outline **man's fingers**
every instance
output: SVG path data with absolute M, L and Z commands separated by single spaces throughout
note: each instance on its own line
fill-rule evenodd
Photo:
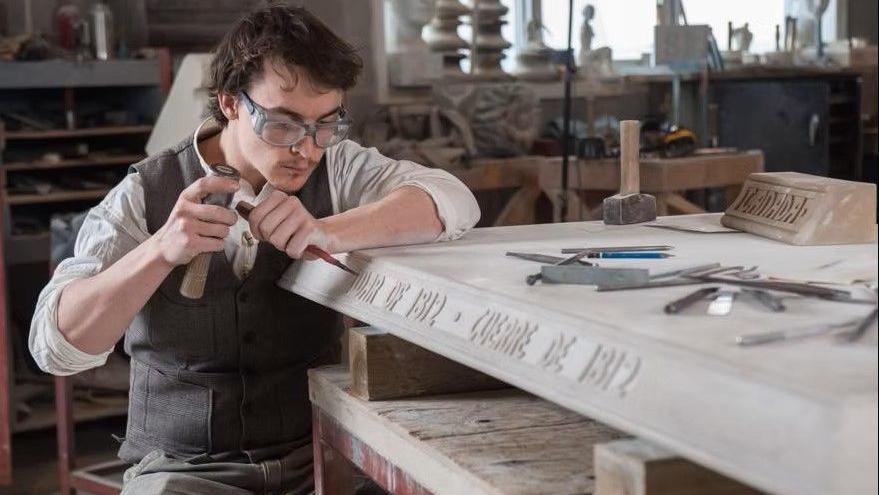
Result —
M 239 189 L 239 182 L 228 178 L 209 176 L 198 179 L 180 193 L 180 197 L 190 202 L 199 203 L 208 195 L 212 193 L 233 193 Z
M 224 240 L 211 237 L 206 237 L 200 236 L 194 241 L 194 246 L 198 252 L 216 252 L 224 250 Z
M 228 236 L 230 229 L 228 226 L 222 224 L 206 222 L 199 222 L 195 229 L 196 233 L 200 236 L 224 239 Z
M 286 195 L 276 191 L 277 194 L 272 194 L 253 209 L 249 214 L 248 219 L 251 226 L 251 231 L 256 238 L 261 241 L 266 240 L 261 234 L 259 227 L 265 216 L 286 200 Z
M 266 215 L 259 224 L 258 228 L 263 238 L 267 239 L 271 239 L 272 235 L 283 223 L 287 222 L 292 218 L 300 218 L 302 214 L 297 214 L 297 203 L 290 201 L 286 201 L 276 207 Z
M 309 245 L 314 230 L 310 228 L 304 228 L 296 231 L 286 246 L 285 252 L 292 258 L 301 258 L 305 249 Z
M 195 218 L 202 221 L 221 224 L 231 226 L 237 222 L 238 218 L 237 214 L 230 209 L 221 206 L 198 204 L 189 204 L 182 207 Z
M 301 218 L 293 217 L 289 217 L 282 223 L 268 236 L 267 240 L 279 250 L 284 250 L 291 238 L 300 227 L 301 223 Z

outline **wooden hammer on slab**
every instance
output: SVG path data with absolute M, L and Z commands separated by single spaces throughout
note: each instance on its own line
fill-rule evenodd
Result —
M 640 193 L 639 158 L 640 122 L 635 120 L 620 121 L 620 174 L 621 180 L 620 193 L 605 199 L 603 203 L 603 219 L 605 224 L 614 225 L 622 225 L 640 223 L 651 221 L 656 218 L 656 200 L 652 195 Z

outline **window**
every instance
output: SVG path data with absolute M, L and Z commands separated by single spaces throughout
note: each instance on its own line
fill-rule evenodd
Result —
M 615 59 L 639 59 L 643 53 L 653 53 L 653 30 L 656 23 L 656 0 L 574 0 L 573 45 L 577 51 L 580 47 L 580 32 L 583 21 L 583 9 L 588 4 L 595 6 L 595 16 L 591 23 L 594 33 L 592 48 L 607 46 L 611 47 Z M 734 2 L 726 2 L 715 0 L 683 0 L 684 10 L 689 24 L 709 24 L 721 50 L 726 50 L 727 24 L 730 20 L 736 28 L 747 22 L 753 35 L 750 52 L 760 53 L 775 50 L 775 25 L 784 26 L 785 0 L 738 0 Z M 543 0 L 542 5 L 543 24 L 547 27 L 543 37 L 547 45 L 557 49 L 565 49 L 567 41 L 568 0 Z M 829 28 L 835 25 L 835 0 L 832 0 L 824 19 L 825 41 L 831 38 Z

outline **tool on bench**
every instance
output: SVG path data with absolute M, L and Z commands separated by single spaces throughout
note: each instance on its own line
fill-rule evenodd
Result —
M 684 277 L 708 283 L 721 283 L 763 289 L 794 293 L 801 295 L 843 302 L 862 302 L 853 300 L 850 291 L 797 283 L 783 282 L 777 282 L 762 280 L 747 280 L 723 278 L 712 275 L 706 275 L 703 273 L 693 274 L 687 275 Z
M 707 310 L 707 314 L 711 316 L 726 316 L 730 314 L 734 302 L 738 294 L 737 290 L 724 289 L 717 291 Z
M 715 294 L 719 289 L 719 287 L 709 287 L 705 288 L 701 288 L 669 303 L 664 308 L 664 312 L 667 314 L 676 314 L 684 310 L 695 303 Z
M 782 312 L 786 310 L 786 308 L 781 298 L 765 290 L 759 289 L 745 288 L 741 290 L 743 294 L 751 296 L 758 302 L 774 312 Z
M 562 254 L 569 254 L 578 253 L 583 251 L 602 252 L 630 252 L 653 251 L 665 251 L 672 250 L 674 246 L 664 245 L 647 245 L 643 246 L 618 246 L 598 247 L 566 248 L 561 250 Z
M 717 262 L 664 272 L 651 275 L 648 282 L 640 284 L 627 284 L 603 286 L 599 285 L 596 291 L 603 292 L 607 291 L 630 290 L 657 288 L 690 285 L 699 285 L 705 283 L 699 280 L 686 278 L 685 275 L 707 273 L 721 266 Z
M 875 307 L 867 316 L 862 319 L 854 329 L 843 332 L 837 335 L 837 338 L 843 341 L 850 342 L 855 342 L 864 336 L 871 325 L 873 321 L 875 321 L 879 315 L 879 307 Z
M 607 285 L 609 286 L 599 285 L 596 290 L 598 292 L 603 292 L 629 290 L 657 288 L 692 285 L 700 285 L 705 283 L 694 279 L 686 279 L 676 278 L 669 280 L 654 280 L 639 284 L 617 285 Z
M 758 267 L 755 265 L 748 268 L 745 268 L 734 273 L 731 273 L 731 275 L 737 278 L 745 280 L 750 280 L 760 278 L 760 274 L 756 271 Z
M 621 225 L 639 223 L 655 220 L 656 216 L 656 200 L 652 195 L 639 193 L 640 188 L 639 165 L 638 157 L 640 136 L 639 131 L 639 121 L 629 120 L 620 121 L 620 174 L 621 180 L 620 193 L 608 198 L 603 201 L 603 219 L 605 224 L 614 225 Z
M 676 276 L 681 276 L 689 274 L 703 272 L 719 267 L 721 265 L 717 262 L 708 264 L 700 265 L 687 268 L 651 274 L 650 279 L 653 280 Z
M 512 252 L 507 252 L 505 256 L 508 256 L 535 262 L 547 264 L 554 264 L 564 260 L 564 258 L 555 256 L 532 253 Z M 576 263 L 583 266 L 593 266 L 593 263 L 582 260 L 577 260 Z
M 585 250 L 572 255 L 572 256 L 565 258 L 555 263 L 553 266 L 560 266 L 572 264 L 578 261 L 582 258 L 586 256 L 591 251 Z M 529 285 L 533 285 L 542 278 L 542 273 L 536 273 L 538 274 L 533 274 L 526 277 L 526 283 Z
M 735 340 L 736 344 L 743 346 L 751 346 L 758 345 L 785 340 L 791 340 L 824 335 L 855 325 L 859 320 L 852 320 L 834 324 L 823 324 L 802 328 L 747 334 L 737 336 Z
M 792 340 L 825 335 L 835 333 L 838 340 L 845 342 L 855 342 L 864 336 L 879 315 L 879 307 L 874 307 L 872 311 L 864 317 L 833 324 L 824 324 L 803 328 L 747 334 L 736 337 L 736 344 L 743 346 L 751 346 L 786 340 Z
M 306 252 L 315 256 L 353 275 L 358 276 L 358 272 L 350 268 L 319 247 L 312 245 L 308 245 L 305 250 Z M 235 209 L 244 219 L 248 219 L 250 213 L 254 208 L 254 206 L 246 202 L 242 201 L 236 205 Z
M 668 253 L 656 252 L 591 252 L 587 254 L 587 258 L 621 259 L 662 259 L 674 256 Z
M 196 255 L 189 263 L 181 283 L 179 291 L 182 296 L 192 299 L 202 298 L 213 252 L 206 252 Z M 227 165 L 221 164 L 213 164 L 209 166 L 210 176 L 217 176 L 236 181 L 240 181 L 240 176 L 237 170 Z M 203 198 L 202 204 L 214 205 L 229 208 L 234 193 L 212 193 Z
M 649 271 L 645 269 L 623 268 L 609 268 L 567 265 L 548 265 L 541 268 L 542 282 L 546 283 L 610 286 L 646 283 L 649 279 Z

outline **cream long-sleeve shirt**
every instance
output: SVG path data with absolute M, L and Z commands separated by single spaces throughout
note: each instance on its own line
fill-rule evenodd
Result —
M 29 334 L 29 348 L 36 362 L 43 371 L 58 375 L 68 375 L 103 365 L 112 349 L 100 354 L 94 355 L 81 351 L 68 342 L 58 328 L 57 317 L 59 299 L 63 288 L 72 281 L 96 275 L 150 237 L 146 227 L 144 193 L 140 175 L 135 173 L 128 175 L 96 206 L 89 211 L 76 240 L 75 254 L 58 265 L 51 280 L 39 295 Z M 350 140 L 326 149 L 326 161 L 333 212 L 338 213 L 376 201 L 402 186 L 413 186 L 422 189 L 433 199 L 444 228 L 437 241 L 453 240 L 474 226 L 480 217 L 480 211 L 473 195 L 462 183 L 445 171 L 427 168 L 409 161 L 397 161 L 384 156 L 373 148 L 364 148 Z M 257 249 L 246 221 L 240 218 L 225 241 L 224 249 L 236 275 L 242 279 L 254 265 Z M 245 180 L 232 202 L 245 201 L 258 204 L 274 190 L 267 183 L 257 195 Z M 197 142 L 218 131 L 213 123 L 206 121 L 194 132 L 193 139 Z M 207 171 L 207 166 L 196 145 L 199 162 Z

